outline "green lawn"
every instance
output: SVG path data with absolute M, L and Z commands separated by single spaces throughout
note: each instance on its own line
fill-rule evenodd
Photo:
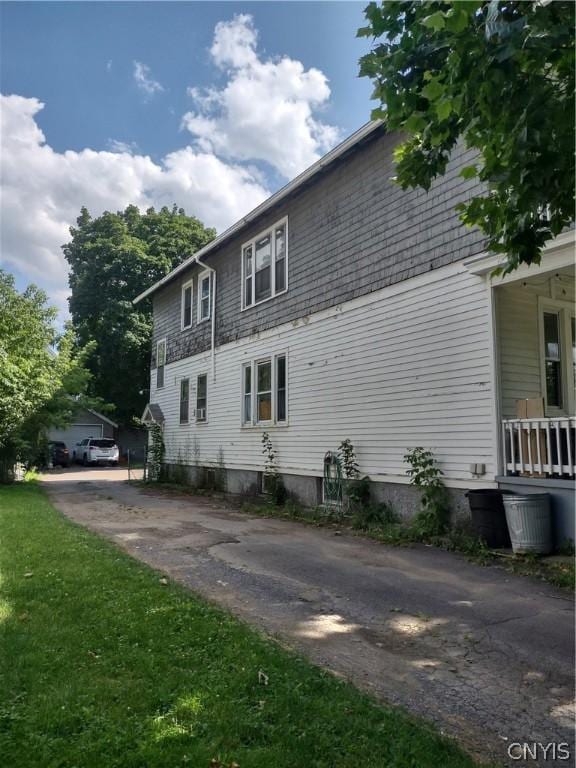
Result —
M 290 768 L 453 767 L 472 766 L 471 760 L 431 730 L 398 711 L 379 706 L 358 691 L 267 640 L 238 621 L 172 583 L 163 586 L 159 574 L 118 551 L 113 545 L 62 518 L 34 483 L 0 489 L 0 752 L 2 765 L 12 768 L 159 768 L 229 766 L 235 762 L 242 768 Z M 268 686 L 258 681 L 260 669 L 268 678 Z

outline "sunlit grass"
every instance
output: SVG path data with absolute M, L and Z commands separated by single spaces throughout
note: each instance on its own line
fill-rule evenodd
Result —
M 235 762 L 242 768 L 462 768 L 473 763 L 429 728 L 394 709 L 382 707 L 347 684 L 314 667 L 175 584 L 164 585 L 155 572 L 122 553 L 110 543 L 73 524 L 56 512 L 38 488 L 31 483 L 0 490 L 0 571 L 3 575 L 0 615 L 0 764 L 17 768 L 208 768 L 213 760 L 227 766 Z

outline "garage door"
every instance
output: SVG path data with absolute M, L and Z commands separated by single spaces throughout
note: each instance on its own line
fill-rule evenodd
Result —
M 92 424 L 80 425 L 76 424 L 61 430 L 50 430 L 49 435 L 49 440 L 59 441 L 63 441 L 70 450 L 79 442 L 88 437 L 102 437 L 103 431 L 103 424 Z

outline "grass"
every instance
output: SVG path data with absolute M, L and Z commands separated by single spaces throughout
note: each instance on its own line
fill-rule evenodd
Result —
M 14 768 L 210 768 L 357 768 L 462 768 L 474 765 L 455 745 L 399 710 L 380 706 L 353 687 L 315 667 L 121 552 L 112 544 L 63 518 L 33 482 L 0 488 L 0 750 L 2 764 Z

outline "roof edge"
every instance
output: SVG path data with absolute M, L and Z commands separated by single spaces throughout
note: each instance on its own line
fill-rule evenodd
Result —
M 92 414 L 106 422 L 115 428 L 117 428 L 118 424 L 110 419 L 104 415 L 90 408 L 86 408 L 87 411 Z
M 368 122 L 342 142 L 297 176 L 213 240 L 194 254 L 186 259 L 169 273 L 135 298 L 132 303 L 136 304 L 156 292 L 162 287 L 201 258 L 225 242 L 245 226 L 271 208 L 350 149 L 383 125 L 381 120 Z

